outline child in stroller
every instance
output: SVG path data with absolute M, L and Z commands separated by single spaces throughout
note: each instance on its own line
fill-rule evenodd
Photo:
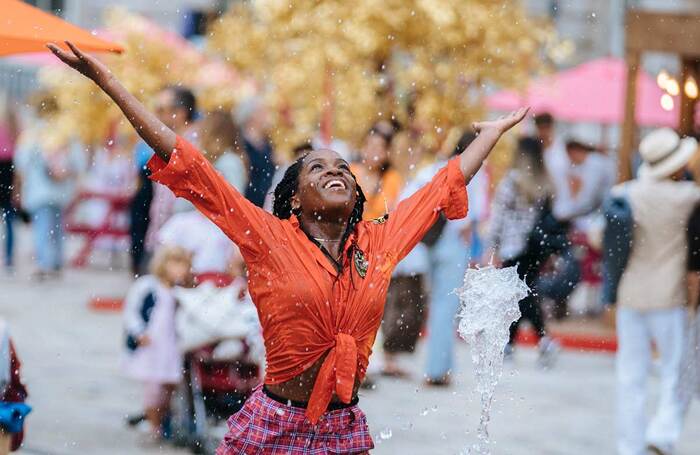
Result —
M 246 290 L 246 284 L 243 278 L 211 273 L 198 276 L 199 285 L 193 289 L 179 289 L 176 295 L 180 304 L 177 319 L 177 328 L 181 350 L 185 353 L 184 379 L 179 388 L 172 419 L 176 444 L 189 446 L 201 453 L 212 453 L 226 430 L 225 425 L 217 426 L 238 410 L 262 379 L 262 366 L 264 362 L 264 347 L 256 310 Z

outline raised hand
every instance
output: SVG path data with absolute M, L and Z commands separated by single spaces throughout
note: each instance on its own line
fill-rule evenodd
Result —
M 70 52 L 63 50 L 54 44 L 48 44 L 47 46 L 52 53 L 67 65 L 89 78 L 99 85 L 107 80 L 111 76 L 111 72 L 107 66 L 91 55 L 83 52 L 70 42 L 66 40 L 65 44 L 69 47 Z
M 498 141 L 502 134 L 524 119 L 530 109 L 529 108 L 522 108 L 498 119 L 491 121 L 477 122 L 473 124 L 473 129 L 479 133 L 475 140 L 470 144 L 460 157 L 460 167 L 464 176 L 468 183 L 482 165 L 484 161 Z
M 480 132 L 488 130 L 494 130 L 501 134 L 505 132 L 523 120 L 529 111 L 529 107 L 521 108 L 495 120 L 489 121 L 476 122 L 472 125 L 475 131 Z
M 71 52 L 62 50 L 52 43 L 46 46 L 64 63 L 92 80 L 117 104 L 136 131 L 161 159 L 167 162 L 174 147 L 177 139 L 176 133 L 169 128 L 156 116 L 150 112 L 131 94 L 125 88 L 111 72 L 108 67 L 91 55 L 83 52 L 70 42 L 65 42 Z

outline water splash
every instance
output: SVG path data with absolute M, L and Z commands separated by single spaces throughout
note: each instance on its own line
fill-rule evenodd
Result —
M 461 302 L 458 314 L 460 336 L 470 344 L 475 371 L 476 383 L 476 391 L 480 395 L 481 407 L 480 421 L 477 431 L 477 442 L 461 454 L 491 455 L 488 429 L 491 407 L 496 386 L 502 374 L 504 350 L 509 338 L 509 328 L 521 315 L 518 302 L 528 295 L 529 288 L 519 277 L 515 266 L 500 269 L 490 266 L 484 268 L 468 269 L 465 274 L 463 286 L 456 290 Z

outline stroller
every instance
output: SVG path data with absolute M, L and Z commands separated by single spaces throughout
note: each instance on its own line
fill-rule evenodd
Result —
M 238 411 L 255 387 L 261 382 L 264 359 L 264 347 L 256 310 L 246 291 L 245 282 L 241 279 L 232 280 L 228 277 L 215 275 L 199 276 L 197 288 L 178 290 L 177 298 L 179 303 L 176 325 L 181 348 L 185 355 L 183 380 L 174 399 L 170 426 L 173 440 L 177 445 L 191 448 L 196 453 L 214 453 L 226 430 L 224 423 L 229 416 Z

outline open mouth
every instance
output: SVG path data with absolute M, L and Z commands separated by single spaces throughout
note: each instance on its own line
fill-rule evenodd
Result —
M 339 179 L 332 179 L 325 183 L 326 184 L 322 187 L 325 189 L 347 189 L 345 182 Z

